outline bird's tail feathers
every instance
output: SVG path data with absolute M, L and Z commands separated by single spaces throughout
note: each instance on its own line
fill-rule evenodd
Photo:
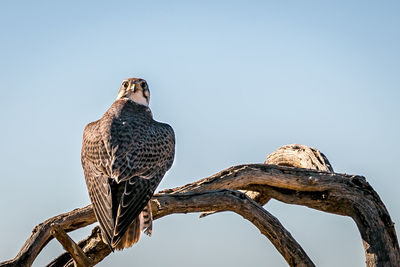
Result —
M 148 203 L 138 217 L 134 219 L 123 236 L 115 246 L 113 246 L 116 250 L 121 250 L 132 246 L 139 241 L 141 233 L 143 230 L 147 235 L 151 236 L 152 230 L 152 215 L 151 210 L 150 203 Z
M 148 203 L 143 210 L 139 216 L 143 217 L 142 218 L 142 222 L 141 229 L 145 231 L 143 232 L 149 236 L 151 236 L 152 232 L 152 219 L 153 221 L 152 215 L 150 202 L 148 202 Z

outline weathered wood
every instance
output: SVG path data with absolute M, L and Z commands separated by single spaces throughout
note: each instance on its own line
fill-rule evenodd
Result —
M 276 165 L 293 167 L 310 169 L 317 170 L 321 171 L 334 172 L 333 168 L 327 158 L 323 153 L 318 150 L 314 148 L 302 145 L 296 144 L 289 144 L 291 145 L 286 145 L 279 148 L 275 151 L 267 156 L 265 164 L 272 164 Z
M 96 226 L 88 237 L 79 242 L 78 245 L 92 261 L 94 265 L 98 263 L 111 253 L 111 251 L 107 245 L 102 241 L 101 234 L 99 226 Z M 48 267 L 74 267 L 74 263 L 69 253 L 64 253 L 55 259 L 46 266 Z
M 264 235 L 272 242 L 288 263 L 291 266 L 315 266 L 302 248 L 285 228 L 280 223 L 277 219 L 259 205 L 242 193 L 241 192 L 222 189 L 217 191 L 189 193 L 169 194 L 156 194 L 151 201 L 153 219 L 155 220 L 170 214 L 196 212 L 216 210 L 231 211 L 236 212 L 256 226 L 260 231 Z M 87 253 L 90 250 L 96 249 L 96 257 L 88 255 L 96 264 L 103 259 L 98 255 L 107 256 L 110 252 L 109 248 L 101 241 L 100 236 L 94 236 L 92 232 L 92 235 L 79 244 L 83 251 Z M 53 267 L 58 266 L 73 266 L 70 257 L 64 253 L 48 265 Z M 88 214 L 82 213 L 82 220 Z M 102 249 L 97 249 L 100 244 Z M 88 217 L 87 220 L 92 219 Z
M 398 266 L 396 261 L 392 262 L 383 251 L 387 251 L 385 247 L 381 247 L 384 242 L 386 245 L 389 240 L 393 243 L 393 258 L 399 260 L 399 247 L 394 225 L 390 218 L 385 206 L 377 194 L 365 179 L 361 179 L 355 178 L 351 182 L 356 183 L 358 188 L 361 189 L 358 194 L 350 193 L 347 198 L 343 194 L 344 190 L 341 192 L 336 192 L 341 200 L 329 204 L 330 206 L 341 205 L 348 201 L 350 205 L 346 205 L 347 209 L 346 215 L 352 217 L 356 223 L 362 236 L 367 266 Z M 312 169 L 324 171 L 333 172 L 333 168 L 324 154 L 313 148 L 301 145 L 294 144 L 290 145 L 282 146 L 267 157 L 266 164 L 274 164 L 278 165 Z M 275 198 L 287 203 L 299 204 L 289 200 L 290 197 L 285 198 L 281 193 L 276 194 L 268 188 L 265 188 L 264 193 L 259 192 L 261 196 L 275 196 Z M 302 205 L 318 209 L 318 206 L 314 200 L 309 200 L 308 204 L 304 203 Z M 385 229 L 387 236 L 381 236 L 380 229 Z M 304 197 L 304 192 L 301 196 L 296 196 L 296 200 Z M 323 207 L 319 210 L 331 212 Z M 330 199 L 335 199 L 333 193 Z M 335 209 L 332 209 L 332 213 L 335 213 Z M 376 222 L 374 218 L 380 218 Z M 389 249 L 388 254 L 392 254 Z M 378 228 L 375 223 L 379 224 Z M 372 249 L 370 244 L 373 244 Z
M 51 227 L 51 234 L 61 243 L 64 248 L 70 255 L 73 259 L 77 267 L 89 267 L 94 266 L 94 264 L 85 254 L 82 250 L 67 234 L 60 226 L 56 224 L 52 224 Z
M 369 184 L 364 177 L 351 175 L 323 172 L 282 166 L 259 164 L 251 164 L 232 167 L 208 178 L 203 179 L 191 184 L 165 191 L 171 194 L 182 192 L 195 192 L 205 190 L 215 190 L 223 188 L 257 191 L 286 203 L 302 205 L 323 211 L 351 217 L 356 222 L 363 240 L 366 258 L 367 266 L 400 266 L 400 256 L 399 247 L 394 225 L 384 205 L 377 194 Z
M 268 156 L 264 164 L 268 164 L 301 168 L 324 171 L 330 172 L 334 172 L 332 167 L 329 161 L 325 155 L 317 149 L 310 147 L 302 145 L 296 144 L 289 144 L 291 145 L 286 145 L 279 148 Z M 269 195 L 261 192 L 248 190 L 243 190 L 243 192 L 256 202 L 263 206 L 271 199 Z M 199 217 L 204 217 L 215 213 L 217 212 L 211 212 L 207 213 L 202 213 Z
M 290 241 L 298 247 L 295 255 L 287 255 L 290 248 L 286 241 L 290 239 L 290 234 L 284 234 L 276 229 L 271 231 L 280 224 L 276 219 L 244 194 L 230 190 L 245 190 L 257 193 L 259 197 L 265 200 L 271 197 L 289 204 L 303 205 L 308 207 L 327 212 L 351 217 L 356 222 L 362 238 L 365 251 L 367 266 L 400 266 L 400 251 L 395 229 L 388 212 L 378 195 L 368 183 L 364 177 L 333 173 L 329 163 L 324 155 L 316 150 L 302 146 L 290 145 L 277 150 L 267 158 L 267 163 L 273 162 L 284 166 L 264 164 L 253 164 L 234 166 L 209 177 L 187 185 L 163 191 L 153 197 L 152 202 L 152 210 L 155 219 L 173 213 L 184 213 L 189 212 L 229 210 L 236 212 L 246 218 L 246 212 L 251 211 L 253 218 L 249 220 L 261 230 L 274 244 L 291 266 L 296 266 L 297 262 L 302 266 L 312 266 L 296 241 Z M 49 237 L 34 233 L 14 260 L 0 264 L 0 266 L 31 266 L 10 264 L 11 261 L 23 263 L 19 258 L 29 258 L 25 253 L 32 252 L 37 252 L 49 241 Z M 100 241 L 94 245 L 90 243 L 95 237 L 90 237 L 81 243 L 84 253 L 105 244 Z M 82 214 L 79 227 L 93 222 L 93 214 L 85 210 Z M 313 166 L 322 171 L 300 168 L 287 167 L 293 162 L 292 166 Z M 102 255 L 100 260 L 111 252 L 103 248 L 95 252 Z M 57 265 L 57 260 L 52 266 L 70 266 L 71 262 L 64 260 L 63 265 Z M 35 249 L 33 243 L 40 246 L 39 250 Z M 30 258 L 32 263 L 37 254 Z M 49 220 L 58 220 L 57 216 Z M 272 239 L 278 239 L 275 244 Z M 257 215 L 262 219 L 256 220 Z M 76 214 L 80 210 L 74 210 Z M 42 228 L 38 226 L 37 231 Z
M 14 259 L 0 263 L 0 267 L 7 266 L 31 266 L 39 253 L 53 237 L 51 234 L 51 225 L 56 224 L 63 228 L 66 233 L 86 226 L 94 223 L 96 219 L 93 211 L 91 205 L 88 206 L 71 211 L 51 218 L 38 225 L 34 228 L 30 237 L 26 241 Z
M 314 266 L 311 260 L 297 242 L 285 228 L 281 224 L 277 219 L 258 204 L 249 198 L 242 192 L 223 189 L 214 191 L 205 192 L 170 194 L 165 194 L 157 195 L 152 202 L 152 211 L 154 211 L 154 218 L 157 219 L 170 214 L 207 211 L 232 211 L 240 215 L 254 224 L 264 236 L 266 236 L 286 260 L 290 266 Z

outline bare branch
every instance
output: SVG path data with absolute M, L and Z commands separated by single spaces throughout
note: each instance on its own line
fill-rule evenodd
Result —
M 267 156 L 267 160 L 263 163 L 268 164 L 293 167 L 332 172 L 334 171 L 330 163 L 324 154 L 318 150 L 314 148 L 302 145 L 296 144 L 292 144 L 290 145 L 286 145 L 279 148 L 271 154 Z M 268 194 L 259 192 L 260 191 L 243 190 L 249 197 L 258 203 L 263 206 L 271 199 Z M 211 212 L 207 213 L 202 213 L 200 217 L 204 217 L 215 213 L 217 212 Z
M 154 218 L 157 219 L 170 214 L 177 213 L 182 213 L 208 211 L 232 211 L 237 213 L 254 224 L 259 229 L 261 233 L 269 239 L 285 259 L 290 266 L 315 266 L 301 247 L 286 229 L 280 223 L 276 218 L 241 192 L 228 190 L 223 190 L 207 192 L 171 194 L 165 194 L 157 195 L 152 202 L 152 211 L 154 211 Z
M 266 195 L 288 203 L 301 205 L 327 212 L 351 217 L 356 222 L 362 237 L 368 266 L 400 266 L 400 255 L 397 237 L 395 231 L 394 225 L 384 205 L 375 191 L 362 176 L 354 176 L 281 166 L 260 164 L 234 166 L 217 174 L 188 185 L 164 191 L 172 194 L 180 192 L 195 192 L 205 190 L 215 190 L 223 188 L 249 190 L 262 192 Z
M 244 190 L 255 192 L 254 200 L 273 198 L 291 204 L 301 205 L 327 212 L 351 217 L 356 223 L 360 232 L 365 250 L 367 266 L 400 266 L 400 252 L 395 229 L 388 212 L 378 195 L 363 177 L 332 173 L 332 168 L 324 155 L 318 151 L 302 146 L 291 145 L 280 148 L 268 157 L 268 163 L 273 162 L 286 166 L 259 164 L 242 165 L 231 167 L 212 176 L 187 185 L 172 189 L 165 190 L 154 196 L 152 200 L 152 208 L 154 219 L 174 213 L 222 211 L 227 210 L 234 211 L 250 221 L 266 236 L 270 239 L 291 266 L 314 266 L 298 244 L 283 227 L 278 220 L 244 194 L 232 190 Z M 29 266 L 42 248 L 50 240 L 51 236 L 47 234 L 49 222 L 60 221 L 60 216 L 67 216 L 69 223 L 65 222 L 66 231 L 71 231 L 74 225 L 77 229 L 95 221 L 94 216 L 89 206 L 79 210 L 74 210 L 76 218 L 69 217 L 69 213 L 57 216 L 38 226 L 14 260 L 0 264 L 0 266 Z M 95 262 L 99 261 L 110 253 L 97 233 L 78 243 L 92 260 L 91 251 L 100 256 Z M 49 266 L 72 266 L 70 259 L 62 255 Z M 321 171 L 288 167 L 288 165 L 299 166 L 313 166 Z M 31 253 L 37 253 L 32 256 L 27 255 Z M 76 225 L 71 222 L 81 222 Z M 40 249 L 34 247 L 39 245 Z
M 90 258 L 94 265 L 98 263 L 111 253 L 111 251 L 108 246 L 102 241 L 101 234 L 99 226 L 96 226 L 88 237 L 78 243 L 78 245 L 84 251 L 88 258 Z M 57 257 L 53 261 L 46 266 L 51 267 L 63 267 L 61 266 L 70 267 L 75 267 L 74 263 L 69 253 L 65 253 Z
M 40 252 L 47 244 L 53 237 L 51 234 L 51 225 L 56 224 L 60 226 L 64 231 L 68 232 L 84 227 L 93 223 L 97 220 L 96 219 L 93 211 L 91 205 L 65 213 L 51 218 L 36 226 L 33 230 L 31 235 L 25 243 L 15 258 L 11 260 L 4 262 L 0 263 L 0 266 L 31 266 L 37 256 Z
M 85 254 L 82 250 L 67 234 L 60 226 L 56 224 L 52 224 L 51 227 L 51 233 L 63 246 L 66 251 L 70 254 L 74 261 L 77 267 L 89 267 L 94 266 L 93 262 L 88 258 L 87 258 Z
M 264 235 L 273 243 L 283 256 L 290 266 L 315 266 L 301 247 L 286 229 L 282 226 L 278 220 L 259 205 L 240 192 L 227 190 L 216 190 L 218 191 L 172 194 L 158 194 L 153 197 L 151 204 L 154 221 L 169 214 L 208 211 L 212 210 L 231 211 L 236 212 L 254 224 L 260 231 Z M 93 232 L 91 237 L 87 238 L 84 243 L 79 244 L 85 252 L 101 244 L 103 248 L 95 253 L 107 256 L 110 252 L 109 248 L 100 239 L 97 243 L 89 242 L 92 239 L 99 239 L 97 236 L 93 238 Z M 73 266 L 69 256 L 63 254 L 47 266 Z M 103 259 L 98 257 L 93 261 L 98 262 Z M 82 216 L 87 216 L 83 213 Z

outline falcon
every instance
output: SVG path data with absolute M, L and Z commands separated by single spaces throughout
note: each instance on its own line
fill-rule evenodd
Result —
M 174 132 L 171 126 L 154 120 L 149 106 L 150 92 L 146 81 L 139 78 L 130 78 L 123 81 L 115 101 L 99 120 L 90 123 L 84 128 L 81 156 L 81 161 L 88 190 L 95 214 L 100 226 L 103 240 L 109 246 L 112 251 L 127 248 L 138 242 L 141 232 L 151 235 L 152 229 L 152 216 L 149 202 L 162 178 L 173 164 L 175 149 L 175 139 Z

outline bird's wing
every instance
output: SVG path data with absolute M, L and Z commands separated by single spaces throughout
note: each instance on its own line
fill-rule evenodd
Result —
M 104 235 L 103 235 L 110 244 L 111 240 L 114 227 L 114 222 L 112 208 L 112 204 L 111 189 L 108 181 L 107 168 L 108 162 L 107 157 L 107 153 L 98 130 L 99 126 L 99 121 L 97 121 L 89 124 L 85 127 L 82 146 L 81 159 L 90 198 L 93 204 L 96 217 L 103 231 Z
M 124 181 L 125 186 L 118 209 L 115 220 L 115 226 L 112 243 L 116 245 L 126 231 L 133 219 L 137 217 L 147 204 L 151 198 L 165 173 L 172 165 L 174 156 L 175 140 L 173 129 L 168 125 L 152 121 L 147 130 L 141 137 L 140 142 L 140 149 L 136 149 L 133 144 L 130 148 L 130 153 L 128 147 L 124 157 L 116 157 L 114 162 L 115 166 L 127 166 L 119 173 L 120 179 Z M 132 165 L 135 168 L 131 169 Z

